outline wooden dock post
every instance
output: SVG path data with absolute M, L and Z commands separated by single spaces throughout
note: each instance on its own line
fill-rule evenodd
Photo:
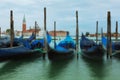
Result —
M 77 58 L 78 60 L 79 54 L 78 55 L 79 52 L 79 33 L 78 20 L 78 11 L 76 11 L 76 46 Z
M 115 38 L 117 42 L 118 40 L 118 21 L 116 21 L 116 37 Z
M 13 47 L 14 37 L 14 24 L 13 15 L 13 11 L 11 9 L 10 14 L 10 38 L 11 40 L 10 47 Z
M 96 45 L 98 41 L 98 21 L 96 21 Z
M 101 40 L 103 36 L 103 28 L 101 28 Z M 100 43 L 102 44 L 102 39 Z
M 101 39 L 103 36 L 103 28 L 101 28 Z
M 110 11 L 108 11 L 107 16 L 107 58 L 110 58 L 108 57 L 112 58 L 112 49 L 111 36 L 111 18 Z
M 36 36 L 37 32 L 36 34 L 37 28 L 37 21 L 35 21 L 35 33 L 34 31 L 35 35 L 35 39 L 36 41 Z
M 54 21 L 54 48 L 56 48 L 56 21 Z
M 44 7 L 44 50 L 45 50 L 43 54 L 43 59 L 45 59 L 47 51 L 47 47 L 46 34 L 46 7 Z

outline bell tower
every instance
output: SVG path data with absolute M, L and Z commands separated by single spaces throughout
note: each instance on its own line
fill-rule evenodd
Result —
M 26 32 L 26 21 L 25 16 L 24 14 L 22 26 L 22 31 L 23 33 Z

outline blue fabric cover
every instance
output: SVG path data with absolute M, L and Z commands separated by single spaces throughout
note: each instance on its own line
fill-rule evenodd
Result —
M 74 41 L 69 34 L 68 34 L 65 39 L 58 44 L 58 46 L 60 46 L 66 48 L 70 48 L 75 49 L 76 45 L 75 47 L 75 42 Z
M 112 42 L 112 52 L 114 52 L 116 50 L 120 50 L 120 42 Z M 102 38 L 102 42 L 103 46 L 107 49 L 107 38 L 103 36 Z
M 41 40 L 35 40 L 30 44 L 33 46 L 37 46 L 39 43 L 39 47 L 43 48 L 44 46 L 44 39 L 39 39 Z M 52 40 L 51 35 L 49 35 L 48 31 L 46 35 L 48 45 L 51 41 Z
M 88 47 L 95 45 L 97 44 L 94 42 L 94 41 L 87 38 L 83 35 L 82 34 L 80 42 L 80 46 L 81 48 Z
M 68 52 L 68 49 L 64 49 L 66 48 L 60 46 L 56 46 L 56 48 L 54 48 L 58 51 L 63 52 Z

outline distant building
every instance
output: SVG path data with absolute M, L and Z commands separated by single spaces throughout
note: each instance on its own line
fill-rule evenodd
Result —
M 94 34 L 89 34 L 90 37 L 96 37 L 96 33 Z M 100 34 L 98 34 L 98 37 L 102 35 Z
M 66 36 L 66 35 L 68 31 L 56 31 L 56 36 L 64 36 L 62 37 Z M 52 36 L 54 36 L 54 31 L 49 31 L 49 34 Z
M 36 35 L 39 35 L 39 33 L 41 30 L 37 24 L 36 29 L 35 31 L 35 27 L 31 28 L 27 30 L 26 27 L 26 22 L 25 15 L 23 19 L 22 30 L 22 34 L 26 36 L 29 36 L 33 34 L 31 33 L 35 33 L 36 30 Z
M 116 36 L 120 37 L 120 33 L 118 33 L 118 35 L 115 33 L 111 33 L 111 37 L 116 37 Z M 96 34 L 89 34 L 90 37 L 96 37 Z M 107 33 L 103 33 L 103 35 L 107 37 Z M 98 37 L 102 35 L 100 34 L 98 34 Z
M 19 36 L 23 34 L 24 36 L 28 36 L 32 35 L 33 32 L 34 34 L 36 30 L 36 34 L 38 36 L 41 30 L 39 26 L 38 25 L 37 23 L 36 29 L 35 31 L 35 27 L 31 28 L 30 26 L 30 29 L 27 30 L 26 24 L 26 20 L 24 15 L 23 20 L 22 27 L 22 31 L 17 31 L 16 29 L 15 33 L 18 37 Z
M 19 31 L 15 30 L 15 35 L 18 36 L 22 35 L 22 31 Z
M 0 33 L 2 34 L 6 34 L 6 32 L 4 31 L 2 32 Z

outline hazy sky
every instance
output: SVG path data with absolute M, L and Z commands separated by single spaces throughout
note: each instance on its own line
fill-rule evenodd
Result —
M 107 26 L 106 27 L 107 21 L 107 11 L 111 11 L 112 27 L 112 32 L 116 31 L 115 30 L 115 24 L 117 20 L 119 23 L 120 17 L 120 0 L 0 0 L 0 26 L 2 29 L 2 31 L 10 27 L 10 10 L 13 10 L 14 16 L 14 24 L 15 30 L 22 30 L 22 22 L 24 14 L 25 14 L 26 18 L 27 26 L 28 29 L 30 26 L 34 26 L 34 22 L 37 21 L 40 27 L 43 28 L 43 15 L 44 7 L 48 8 L 47 9 L 47 30 L 53 30 L 54 27 L 53 26 L 54 21 L 56 21 L 57 25 L 57 30 L 66 30 L 70 31 L 71 35 L 75 33 L 76 22 L 75 15 L 75 11 L 78 10 L 79 14 L 79 33 L 86 32 L 88 32 L 95 33 L 96 23 L 97 19 L 99 22 L 99 33 L 102 26 L 103 27 L 105 33 Z M 120 28 L 119 31 L 120 33 Z

